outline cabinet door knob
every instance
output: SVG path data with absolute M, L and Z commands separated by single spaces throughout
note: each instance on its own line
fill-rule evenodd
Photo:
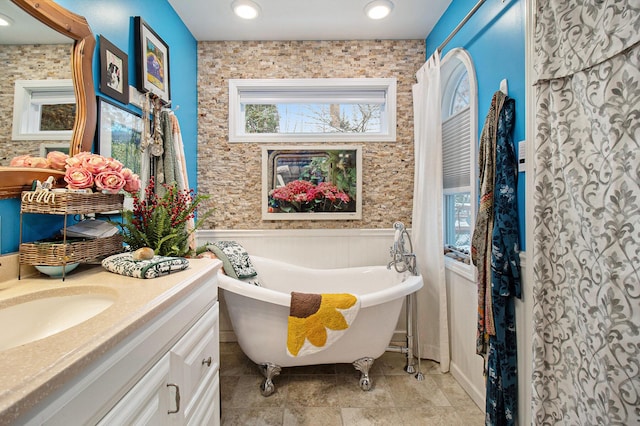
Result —
M 175 397 L 176 409 L 172 411 L 173 410 L 168 410 L 168 414 L 174 414 L 179 412 L 180 410 L 180 392 L 179 387 L 178 385 L 169 383 L 168 385 L 167 383 L 167 387 L 175 387 L 176 391 Z
M 202 360 L 202 365 L 206 365 L 205 364 L 209 367 L 211 366 L 212 361 L 212 357 L 210 356 L 207 358 Z

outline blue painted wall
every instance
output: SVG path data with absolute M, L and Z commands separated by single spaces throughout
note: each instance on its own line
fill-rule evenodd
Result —
M 60 5 L 86 18 L 95 36 L 103 35 L 116 46 L 129 55 L 129 85 L 136 86 L 133 16 L 141 16 L 169 46 L 171 96 L 173 107 L 180 106 L 176 111 L 180 124 L 185 150 L 190 187 L 197 188 L 197 42 L 171 6 L 166 0 L 56 0 Z M 1 234 L 1 253 L 17 252 L 19 240 L 19 200 L 0 200 Z M 37 220 L 30 219 L 24 230 L 24 241 L 30 241 L 48 236 L 63 225 L 60 218 L 45 217 Z M 97 44 L 94 56 L 94 80 L 97 95 L 102 95 L 99 90 L 98 56 L 99 48 Z M 124 108 L 137 112 L 141 112 L 131 104 Z
M 473 59 L 478 81 L 478 90 L 479 124 L 478 135 L 480 135 L 493 95 L 499 88 L 501 79 L 507 78 L 509 95 L 516 103 L 516 121 L 514 131 L 514 142 L 518 150 L 517 142 L 525 139 L 525 0 L 487 0 L 442 51 L 442 58 L 451 48 L 461 47 L 467 50 Z M 462 20 L 478 1 L 475 0 L 454 0 L 426 39 L 426 53 L 429 58 L 436 49 Z M 518 201 L 521 250 L 525 248 L 525 173 L 518 173 Z

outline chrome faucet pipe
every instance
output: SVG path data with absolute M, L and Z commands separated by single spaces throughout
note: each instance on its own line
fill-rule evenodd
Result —
M 394 243 L 390 250 L 391 260 L 387 267 L 390 269 L 392 265 L 396 271 L 400 273 L 409 270 L 412 274 L 417 275 L 416 261 L 410 236 L 402 222 L 395 222 L 393 226 L 395 230 L 394 237 Z M 409 245 L 410 249 L 407 251 L 405 247 L 405 235 Z

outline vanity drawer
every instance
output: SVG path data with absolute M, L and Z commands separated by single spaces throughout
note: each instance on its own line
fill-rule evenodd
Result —
M 219 313 L 219 305 L 217 301 L 186 334 L 175 345 L 170 351 L 171 363 L 171 376 L 174 381 L 180 383 L 180 391 L 184 409 L 183 414 L 185 418 L 190 418 L 200 398 L 200 394 L 206 392 L 213 378 L 217 376 L 219 369 L 219 333 L 218 329 Z
M 220 408 L 219 386 L 219 375 L 217 372 L 214 374 L 210 374 L 206 377 L 194 398 L 192 405 L 193 408 L 190 413 L 190 417 L 186 420 L 186 424 L 190 426 L 220 426 Z

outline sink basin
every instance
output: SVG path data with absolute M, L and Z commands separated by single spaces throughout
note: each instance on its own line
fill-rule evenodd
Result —
M 8 301 L 1 303 L 6 306 L 0 309 L 0 324 L 4 324 L 0 333 L 0 351 L 8 349 L 48 337 L 77 325 L 99 314 L 113 304 L 115 300 L 115 295 L 103 293 L 89 293 L 60 295 L 59 293 L 43 292 L 43 294 L 34 294 L 17 298 L 15 303 Z

